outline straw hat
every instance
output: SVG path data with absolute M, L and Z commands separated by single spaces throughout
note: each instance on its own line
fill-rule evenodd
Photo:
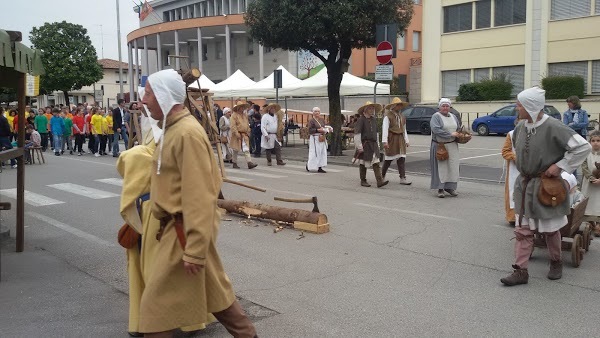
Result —
M 390 110 L 393 108 L 394 108 L 399 105 L 401 106 L 400 109 L 402 109 L 410 105 L 408 104 L 410 103 L 402 101 L 400 98 L 396 97 L 394 97 L 391 103 L 385 106 L 385 109 Z
M 279 104 L 275 103 L 271 103 L 266 107 L 266 111 L 269 112 L 273 107 L 275 108 L 275 112 L 277 112 L 281 110 L 281 106 Z
M 359 108 L 358 111 L 359 114 L 363 114 L 363 111 L 368 108 L 373 107 L 375 108 L 375 112 L 376 114 L 380 112 L 383 108 L 384 107 L 380 104 L 376 103 L 372 103 L 371 101 L 367 101 L 364 105 Z
M 251 105 L 248 103 L 243 101 L 239 101 L 233 106 L 232 111 L 235 112 L 242 111 L 248 109 Z

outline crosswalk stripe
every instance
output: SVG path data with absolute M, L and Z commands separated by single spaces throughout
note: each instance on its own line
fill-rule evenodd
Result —
M 123 186 L 123 179 L 121 178 L 107 178 L 105 179 L 96 179 L 95 181 L 102 183 L 104 183 L 116 186 Z
M 289 163 L 284 166 L 287 167 L 293 168 L 306 170 L 306 166 L 304 165 L 297 165 L 289 164 Z M 333 169 L 327 166 L 323 168 L 328 172 L 337 173 L 343 172 L 344 170 Z
M 63 191 L 90 198 L 95 199 L 101 199 L 114 197 L 118 197 L 120 195 L 114 193 L 92 188 L 76 184 L 68 183 L 62 183 L 58 184 L 47 185 L 50 187 Z
M 283 174 L 288 174 L 302 176 L 309 176 L 316 175 L 313 173 L 303 172 L 291 170 L 287 170 L 280 167 L 276 168 L 263 167 L 259 167 L 258 170 L 261 171 L 266 171 L 278 173 Z
M 237 177 L 233 176 L 227 175 L 227 178 L 235 181 L 241 182 L 252 181 L 252 179 L 246 178 Z
M 253 171 L 243 170 L 226 170 L 227 174 L 232 173 L 246 175 L 262 177 L 271 178 L 284 178 L 288 176 L 273 175 L 264 173 L 262 173 Z
M 61 201 L 25 190 L 25 202 L 30 205 L 35 206 L 46 206 L 51 205 L 62 204 L 66 202 Z M 17 191 L 16 187 L 11 189 L 4 189 L 0 190 L 0 194 L 5 196 L 9 198 L 16 199 Z
M 68 232 L 76 236 L 96 243 L 101 245 L 113 247 L 117 245 L 107 241 L 91 234 L 85 232 L 79 229 L 73 227 L 69 225 L 41 214 L 33 212 L 29 212 L 26 214 L 37 219 L 45 222 L 51 225 Z

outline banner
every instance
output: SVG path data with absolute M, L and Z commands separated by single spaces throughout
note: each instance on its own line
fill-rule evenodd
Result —
M 26 74 L 26 96 L 38 96 L 39 94 L 39 86 L 40 78 L 39 76 L 35 76 L 28 74 Z
M 299 50 L 298 53 L 298 79 L 304 79 L 309 78 L 317 73 L 325 67 L 321 59 L 320 59 L 309 51 L 305 50 Z M 327 58 L 329 54 L 328 51 L 318 51 L 324 58 Z
M 153 10 L 152 6 L 149 4 L 147 0 L 145 0 L 144 4 L 141 6 L 140 13 L 139 18 L 140 16 L 140 21 L 142 21 L 146 19 L 147 17 Z

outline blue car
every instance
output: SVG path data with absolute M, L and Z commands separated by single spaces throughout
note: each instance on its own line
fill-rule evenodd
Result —
M 507 106 L 506 106 L 499 109 L 492 114 L 475 119 L 472 124 L 472 130 L 477 132 L 481 136 L 485 136 L 492 133 L 497 134 L 506 134 L 514 129 L 515 121 L 517 117 L 516 104 L 512 104 Z M 561 121 L 561 113 L 553 106 L 547 104 L 544 108 L 544 112 L 548 115 Z

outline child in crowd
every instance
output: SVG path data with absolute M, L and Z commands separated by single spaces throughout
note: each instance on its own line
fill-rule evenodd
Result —
M 582 165 L 583 178 L 582 183 L 582 191 L 585 196 L 589 198 L 585 214 L 587 219 L 590 220 L 594 228 L 594 233 L 596 237 L 600 237 L 600 172 L 600 131 L 596 130 L 589 134 L 589 141 L 592 147 L 592 150 Z
M 575 176 L 575 175 L 567 173 L 568 172 L 562 172 L 561 177 L 568 183 L 569 187 L 569 196 L 571 208 L 573 208 L 585 198 L 585 197 L 579 190 L 577 184 L 577 180 Z

